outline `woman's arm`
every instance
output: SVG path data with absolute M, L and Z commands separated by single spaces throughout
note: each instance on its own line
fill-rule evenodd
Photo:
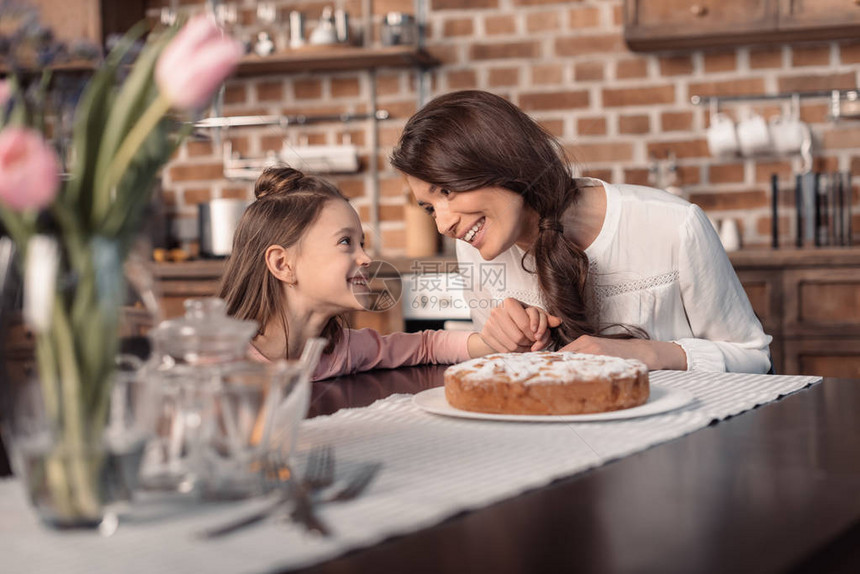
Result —
M 681 346 L 673 342 L 668 342 L 637 339 L 614 339 L 583 335 L 560 350 L 599 355 L 607 355 L 640 360 L 648 366 L 649 370 L 667 369 L 672 370 L 687 370 L 687 364 L 686 353 Z
M 715 231 L 704 213 L 697 206 L 690 206 L 678 237 L 678 279 L 684 314 L 693 336 L 670 341 L 631 339 L 617 340 L 584 335 L 563 348 L 570 351 L 618 356 L 639 359 L 652 369 L 695 370 L 764 373 L 770 369 L 769 344 L 772 338 L 765 334 L 736 275 Z
M 697 206 L 692 206 L 682 233 L 679 255 L 679 278 L 683 303 L 694 337 L 673 341 L 682 347 L 687 356 L 687 369 L 729 372 L 767 373 L 771 366 L 769 347 L 772 338 L 765 333 L 733 268 L 730 261 L 706 215 Z

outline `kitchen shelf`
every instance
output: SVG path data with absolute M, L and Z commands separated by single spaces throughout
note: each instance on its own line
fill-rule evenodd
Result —
M 316 71 L 331 71 L 364 70 L 381 67 L 409 67 L 428 68 L 438 65 L 439 61 L 431 54 L 425 50 L 414 46 L 397 46 L 370 48 L 356 47 L 336 47 L 310 47 L 278 53 L 263 57 L 252 55 L 245 56 L 239 64 L 236 75 L 245 76 L 298 73 Z
M 222 259 L 209 260 L 205 259 L 198 259 L 184 262 L 177 262 L 151 263 L 153 275 L 160 282 L 169 281 L 200 280 L 219 281 L 226 261 Z M 386 271 L 393 269 L 402 274 L 413 273 L 417 267 L 434 273 L 438 269 L 447 271 L 456 265 L 456 256 L 436 255 L 434 256 L 414 258 L 402 256 L 394 257 L 384 257 L 379 259 L 391 265 L 380 270 L 387 277 Z
M 95 71 L 101 63 L 87 60 L 72 60 L 67 62 L 57 63 L 45 67 L 25 66 L 18 69 L 19 72 L 28 75 L 39 74 L 46 69 L 55 72 L 78 73 Z M 0 62 L 0 75 L 5 75 L 12 72 L 11 68 L 4 62 Z

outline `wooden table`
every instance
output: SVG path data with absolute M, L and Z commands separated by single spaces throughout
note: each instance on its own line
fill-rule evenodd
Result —
M 860 380 L 827 379 L 821 384 L 683 437 L 478 511 L 466 513 L 415 534 L 403 536 L 310 568 L 306 572 L 622 572 L 694 573 L 709 572 L 860 572 Z M 443 367 L 428 366 L 360 374 L 315 384 L 311 415 L 327 414 L 344 407 L 364 406 L 393 393 L 412 393 L 441 384 Z

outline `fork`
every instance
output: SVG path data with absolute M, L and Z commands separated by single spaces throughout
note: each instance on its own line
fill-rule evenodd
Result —
M 359 468 L 348 480 L 346 485 L 340 490 L 327 497 L 323 498 L 320 502 L 326 503 L 333 502 L 342 502 L 352 500 L 362 493 L 374 478 L 377 473 L 382 467 L 382 463 L 369 463 Z
M 316 516 L 312 506 L 310 497 L 313 491 L 326 487 L 333 482 L 334 472 L 334 458 L 331 446 L 327 445 L 313 448 L 309 454 L 304 478 L 300 481 L 281 457 L 273 453 L 264 465 L 264 478 L 267 489 L 277 485 L 283 489 L 273 502 L 265 507 L 230 522 L 201 531 L 198 536 L 205 539 L 217 538 L 234 532 L 262 521 L 278 510 L 289 501 L 293 501 L 293 509 L 289 515 L 293 520 L 302 524 L 310 531 L 314 531 L 328 536 L 328 529 Z M 285 474 L 287 478 L 284 483 Z
M 334 457 L 333 448 L 329 445 L 315 446 L 309 454 L 305 473 L 301 481 L 289 481 L 294 504 L 290 514 L 290 518 L 304 525 L 306 529 L 327 536 L 329 531 L 316 515 L 311 498 L 312 492 L 331 485 L 334 479 Z
M 229 523 L 202 531 L 199 536 L 203 538 L 216 538 L 236 531 L 262 521 L 292 499 L 294 508 L 289 515 L 292 519 L 302 524 L 310 531 L 317 532 L 327 537 L 329 529 L 315 514 L 312 503 L 313 494 L 318 491 L 331 485 L 334 481 L 334 457 L 333 448 L 329 445 L 315 447 L 310 451 L 304 476 L 301 480 L 297 479 L 285 462 L 278 457 L 272 457 L 265 464 L 265 476 L 270 487 L 273 483 L 280 484 L 285 470 L 289 477 L 286 482 L 287 486 L 273 503 L 261 509 Z M 321 502 L 347 501 L 357 497 L 373 479 L 382 464 L 372 463 L 362 467 L 352 476 L 341 490 L 322 500 Z
M 290 499 L 290 493 L 284 489 L 272 503 L 258 510 L 244 516 L 221 525 L 205 529 L 198 533 L 198 537 L 205 539 L 217 538 L 234 532 L 262 521 L 276 511 Z M 290 472 L 285 463 L 270 458 L 264 464 L 263 472 L 267 490 L 280 483 L 282 471 Z
M 333 449 L 331 445 L 315 446 L 309 453 L 306 469 L 302 481 L 303 485 L 310 491 L 315 491 L 329 486 L 334 482 L 335 464 Z

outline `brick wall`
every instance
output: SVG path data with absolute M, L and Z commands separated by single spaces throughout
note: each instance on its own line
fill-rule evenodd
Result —
M 755 159 L 718 160 L 709 156 L 705 133 L 708 122 L 708 108 L 690 104 L 691 95 L 731 95 L 856 88 L 860 69 L 860 42 L 804 43 L 648 54 L 631 52 L 623 42 L 622 0 L 429 0 L 427 46 L 443 63 L 430 74 L 432 95 L 468 88 L 486 89 L 509 98 L 560 137 L 577 162 L 579 172 L 616 182 L 648 184 L 649 164 L 675 154 L 680 184 L 686 196 L 716 219 L 737 219 L 745 246 L 764 246 L 770 244 L 769 174 L 780 173 L 782 183 L 780 216 L 784 244 L 792 237 L 793 171 L 799 167 L 798 158 L 766 157 Z M 371 86 L 369 74 L 349 72 L 234 79 L 227 84 L 224 114 L 365 112 Z M 379 234 L 368 231 L 369 241 L 378 242 L 384 255 L 402 255 L 405 239 L 403 216 L 406 199 L 404 184 L 385 159 L 406 119 L 415 111 L 417 100 L 415 71 L 381 69 L 374 78 L 380 107 L 389 110 L 394 118 L 379 124 L 381 178 Z M 223 180 L 221 153 L 211 143 L 196 141 L 184 146 L 164 173 L 165 197 L 171 213 L 180 218 L 193 218 L 197 203 L 212 197 L 252 197 L 252 183 Z M 322 124 L 281 131 L 271 128 L 233 129 L 229 134 L 234 150 L 256 157 L 280 148 L 284 136 L 295 142 L 337 143 L 347 136 L 361 148 L 362 174 L 331 177 L 355 203 L 365 221 L 369 221 L 369 174 L 365 170 L 371 153 L 367 121 L 350 124 Z M 801 117 L 813 127 L 817 170 L 860 170 L 860 121 L 830 122 L 827 99 L 810 99 L 802 101 Z M 736 117 L 748 108 L 768 117 L 780 113 L 779 102 L 728 104 L 723 109 Z M 289 9 L 306 11 L 310 27 L 327 2 L 281 2 L 284 23 Z M 411 0 L 376 0 L 374 10 L 377 16 L 391 10 L 413 11 Z M 253 22 L 254 2 L 242 0 L 242 21 Z M 362 3 L 352 0 L 342 4 L 358 23 Z M 860 208 L 855 208 L 854 230 L 860 229 Z M 151 0 L 152 13 L 167 0 Z M 860 203 L 860 190 L 854 187 L 854 203 Z M 184 6 L 200 4 L 191 0 L 182 1 Z

